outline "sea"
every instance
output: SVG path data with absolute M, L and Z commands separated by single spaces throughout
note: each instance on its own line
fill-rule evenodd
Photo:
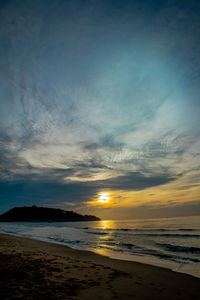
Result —
M 106 220 L 90 222 L 55 222 L 51 223 L 45 222 L 26 222 L 0 223 L 0 232 L 17 236 L 26 237 L 55 243 L 64 244 L 76 249 L 88 250 L 93 251 L 102 255 L 123 260 L 135 261 L 143 263 L 167 268 L 177 272 L 186 273 L 200 278 L 200 216 L 193 216 L 191 217 L 164 218 L 125 220 Z

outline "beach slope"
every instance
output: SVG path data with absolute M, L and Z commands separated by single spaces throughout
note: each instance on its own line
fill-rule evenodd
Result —
M 184 274 L 178 273 L 165 269 L 144 264 L 113 259 L 108 258 L 88 251 L 74 250 L 64 245 L 60 245 L 46 242 L 0 234 L 0 299 L 78 299 L 82 300 L 115 299 L 121 299 L 125 300 L 132 299 L 200 299 L 200 279 Z

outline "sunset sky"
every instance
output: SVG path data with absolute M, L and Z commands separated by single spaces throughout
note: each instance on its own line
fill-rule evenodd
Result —
M 93 214 L 106 219 L 156 217 L 200 214 L 200 73 L 200 2 L 196 1 L 88 0 L 5 0 L 0 2 L 0 214 L 14 206 L 33 205 L 55 207 Z

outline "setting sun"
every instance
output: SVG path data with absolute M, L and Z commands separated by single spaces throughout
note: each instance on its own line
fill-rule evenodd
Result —
M 103 203 L 108 203 L 110 199 L 109 194 L 110 193 L 100 193 L 99 196 L 98 202 Z

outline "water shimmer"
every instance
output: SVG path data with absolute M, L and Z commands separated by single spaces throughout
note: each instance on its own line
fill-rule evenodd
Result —
M 200 216 L 190 217 L 158 219 L 133 220 L 119 221 L 113 220 L 93 222 L 49 223 L 0 223 L 0 232 L 15 235 L 65 244 L 77 249 L 91 250 L 104 255 L 114 258 L 119 258 L 125 260 L 131 260 L 159 266 L 169 268 L 176 271 L 190 274 L 200 278 Z

